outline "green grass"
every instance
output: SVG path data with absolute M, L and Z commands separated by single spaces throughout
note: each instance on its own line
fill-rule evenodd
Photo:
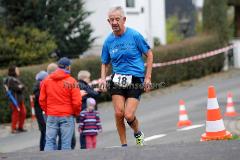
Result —
M 233 135 L 233 137 L 229 140 L 240 140 L 240 136 L 238 135 Z

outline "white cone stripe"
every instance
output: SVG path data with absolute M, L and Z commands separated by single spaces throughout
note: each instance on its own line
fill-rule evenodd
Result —
M 232 98 L 228 98 L 227 101 L 228 103 L 232 103 L 233 102 Z
M 235 109 L 232 107 L 227 107 L 227 112 L 235 112 Z
M 180 106 L 180 111 L 182 111 L 186 110 L 185 107 L 185 105 L 180 105 L 179 108 Z
M 188 120 L 188 116 L 186 115 L 180 115 L 179 117 L 179 121 Z
M 201 124 L 197 125 L 194 125 L 182 128 L 177 130 L 178 131 L 184 131 L 193 129 L 203 127 L 204 125 L 205 124 Z
M 34 108 L 31 108 L 32 115 L 35 115 L 35 111 Z
M 206 132 L 217 132 L 225 130 L 225 128 L 222 118 L 221 120 L 213 121 L 206 121 Z
M 207 104 L 207 108 L 210 110 L 214 109 L 218 109 L 219 107 L 218 102 L 216 98 L 209 98 Z

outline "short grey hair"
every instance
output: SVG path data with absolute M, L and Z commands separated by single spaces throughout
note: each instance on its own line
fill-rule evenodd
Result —
M 81 70 L 80 72 L 79 70 L 78 76 L 78 80 L 83 80 L 85 78 L 90 78 L 91 75 L 89 71 L 85 70 Z
M 58 66 L 56 63 L 50 63 L 47 67 L 47 73 L 50 74 L 55 71 L 57 70 Z
M 125 13 L 123 7 L 119 6 L 115 6 L 115 7 L 110 8 L 108 14 L 109 17 L 110 13 L 117 11 L 119 11 L 122 17 L 125 17 Z

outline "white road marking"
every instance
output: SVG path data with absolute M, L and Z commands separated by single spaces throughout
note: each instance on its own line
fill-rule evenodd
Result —
M 205 126 L 205 124 L 197 124 L 199 125 L 194 125 L 186 127 L 179 129 L 176 130 L 178 131 L 184 131 L 193 129 L 198 128 Z
M 150 141 L 156 139 L 161 138 L 167 135 L 165 134 L 158 134 L 160 135 L 156 135 L 149 137 L 147 137 L 143 140 L 147 142 L 148 141 Z
M 150 141 L 156 139 L 161 138 L 167 135 L 165 134 L 158 134 L 160 135 L 155 135 L 150 137 L 146 137 L 144 140 L 145 142 Z M 110 147 L 105 147 L 108 148 L 118 148 L 122 146 L 112 146 Z
M 122 146 L 113 146 L 109 147 L 104 147 L 108 149 L 113 148 L 120 148 Z
M 166 134 L 158 134 L 160 135 L 155 135 L 148 137 L 147 136 L 144 140 L 145 142 L 154 140 L 160 138 L 167 136 Z M 184 131 L 193 129 L 198 128 L 205 126 L 205 124 L 197 124 L 199 125 L 194 125 L 182 128 L 177 130 L 178 131 Z M 118 148 L 122 146 L 112 146 L 110 147 L 105 147 L 108 148 Z

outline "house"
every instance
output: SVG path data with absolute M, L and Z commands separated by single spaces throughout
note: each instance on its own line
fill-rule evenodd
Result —
M 125 12 L 127 18 L 126 25 L 135 29 L 140 32 L 153 48 L 154 40 L 159 40 L 161 44 L 166 44 L 165 21 L 165 0 L 85 0 L 85 8 L 87 11 L 94 12 L 86 20 L 91 23 L 91 25 L 94 30 L 92 36 L 97 38 L 94 43 L 92 48 L 84 54 L 100 54 L 103 43 L 105 39 L 111 31 L 111 27 L 109 25 L 107 21 L 107 15 L 110 8 L 114 6 L 121 6 L 124 8 Z

